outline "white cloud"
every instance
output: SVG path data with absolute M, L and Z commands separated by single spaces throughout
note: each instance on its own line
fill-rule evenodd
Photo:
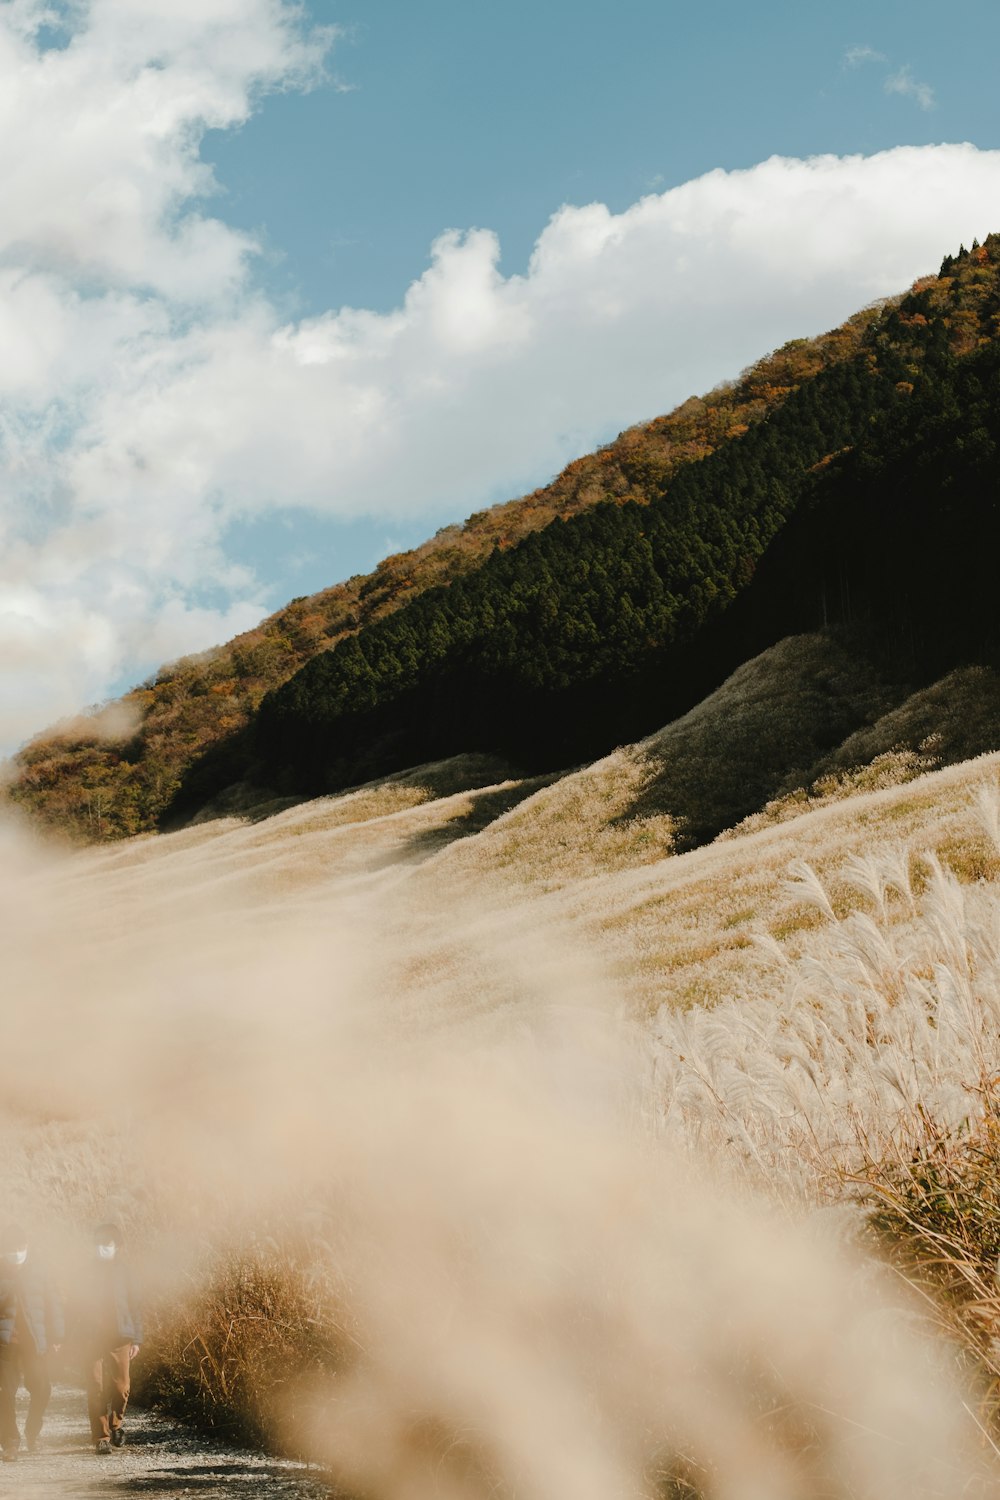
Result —
M 928 111 L 936 107 L 934 90 L 929 85 L 914 78 L 910 66 L 904 66 L 888 76 L 884 82 L 885 93 L 913 98 L 922 110 Z
M 886 94 L 912 98 L 922 110 L 929 111 L 936 107 L 935 93 L 931 86 L 914 78 L 910 65 L 903 65 L 886 74 L 883 83 L 883 89 Z M 871 63 L 879 63 L 891 66 L 890 59 L 884 54 L 867 45 L 854 45 L 844 52 L 844 64 L 851 69 Z
M 254 242 L 225 225 L 191 210 L 191 204 L 213 188 L 212 175 L 197 153 L 202 131 L 244 122 L 259 91 L 306 79 L 318 69 L 328 36 L 303 36 L 291 9 L 278 0 L 94 0 L 81 8 L 85 18 L 64 48 L 40 50 L 29 23 L 44 21 L 46 7 L 21 5 L 0 20 L 0 170 L 4 208 L 0 229 L 0 260 L 121 285 L 149 287 L 185 302 L 219 297 L 241 284 Z
M 304 507 L 332 517 L 463 516 L 492 498 L 533 485 L 616 429 L 706 388 L 790 336 L 820 330 L 936 265 L 942 253 L 995 227 L 1000 206 L 1000 154 L 963 146 L 900 149 L 866 159 L 769 160 L 745 172 L 715 172 L 614 214 L 600 204 L 561 208 L 542 231 L 525 275 L 502 276 L 497 238 L 486 229 L 443 234 L 398 309 L 386 315 L 346 308 L 288 326 L 251 284 L 252 241 L 198 210 L 210 182 L 197 150 L 203 129 L 243 121 L 262 90 L 299 84 L 314 74 L 329 38 L 304 35 L 294 7 L 272 0 L 80 0 L 67 46 L 44 52 L 35 36 L 46 8 L 29 0 L 0 0 L 0 662 L 0 743 L 8 743 L 102 695 L 124 671 L 232 636 L 264 611 L 265 586 L 225 556 L 224 537 L 233 519 Z
M 257 585 L 226 565 L 217 548 L 214 520 L 191 513 L 189 556 L 174 532 L 175 516 L 138 495 L 120 511 L 73 488 L 73 457 L 102 389 L 149 379 L 184 330 L 235 312 L 243 300 L 254 241 L 196 208 L 214 182 L 198 151 L 205 128 L 239 125 L 267 89 L 305 84 L 317 76 L 333 33 L 305 31 L 295 7 L 278 0 L 88 0 L 64 8 L 28 0 L 1 0 L 0 15 L 0 470 L 4 485 L 0 509 L 0 744 L 15 742 L 33 727 L 101 695 L 127 663 L 198 647 L 247 625 L 262 612 Z M 237 597 L 213 611 L 198 600 L 218 572 Z M 62 46 L 40 46 L 41 27 L 63 28 Z
M 716 172 L 614 214 L 601 204 L 561 208 L 540 235 L 526 276 L 501 276 L 497 237 L 483 230 L 441 236 L 424 275 L 411 286 L 401 307 L 386 315 L 348 309 L 282 327 L 262 301 L 154 347 L 141 370 L 103 390 L 65 463 L 66 483 L 87 507 L 182 507 L 193 523 L 213 505 L 219 514 L 258 513 L 292 502 L 332 516 L 411 514 L 445 506 L 464 514 L 484 497 L 531 482 L 609 429 L 661 410 L 724 377 L 788 336 L 821 329 L 936 265 L 947 246 L 986 232 L 1000 212 L 1000 154 L 958 147 L 901 148 L 870 158 L 772 159 L 746 172 Z
M 844 61 L 850 67 L 857 67 L 870 62 L 887 62 L 885 55 L 867 45 L 856 45 L 847 49 L 844 54 Z

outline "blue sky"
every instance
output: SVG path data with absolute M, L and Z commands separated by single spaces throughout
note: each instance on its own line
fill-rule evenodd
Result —
M 541 227 L 560 203 L 600 201 L 619 212 L 645 193 L 682 183 L 716 167 L 747 168 L 773 154 L 871 153 L 896 145 L 970 140 L 981 146 L 1000 146 L 995 78 L 1000 9 L 988 0 L 975 0 L 949 21 L 939 5 L 906 0 L 773 3 L 696 5 L 659 0 L 580 0 L 573 4 L 505 0 L 503 7 L 474 0 L 373 0 L 346 8 L 330 2 L 308 6 L 316 20 L 345 27 L 330 60 L 335 86 L 274 98 L 242 129 L 210 136 L 204 149 L 225 189 L 224 216 L 252 231 L 262 229 L 280 261 L 269 269 L 268 284 L 295 309 L 316 311 L 341 303 L 388 310 L 425 263 L 429 244 L 446 227 L 490 226 L 501 236 L 504 272 L 523 271 Z M 934 107 L 923 109 L 914 94 L 886 92 L 885 83 L 903 71 L 933 90 Z M 848 63 L 848 53 L 866 48 L 882 57 Z
M 944 252 L 1000 226 L 1000 148 L 993 73 L 1000 40 L 1000 9 L 972 0 L 953 18 L 925 2 L 689 6 L 640 0 L 509 3 L 242 0 L 0 0 L 0 332 L 0 747 L 135 682 L 163 661 L 226 639 L 289 599 L 345 577 L 489 503 L 543 483 L 574 455 L 710 386 L 789 337 L 819 331 L 934 267 Z
M 773 154 L 873 153 L 895 145 L 956 141 L 1000 145 L 989 36 L 1000 43 L 1000 11 L 982 0 L 964 10 L 962 26 L 943 26 L 940 6 L 917 3 L 727 3 L 699 6 L 641 0 L 581 0 L 576 5 L 510 0 L 502 7 L 472 0 L 376 0 L 351 7 L 319 2 L 307 7 L 316 23 L 343 28 L 333 50 L 327 87 L 277 96 L 240 129 L 213 133 L 204 145 L 223 191 L 219 207 L 229 222 L 260 236 L 269 253 L 258 275 L 291 317 L 344 305 L 389 312 L 424 266 L 430 246 L 443 229 L 485 226 L 499 233 L 502 273 L 523 273 L 545 220 L 563 203 L 603 202 L 615 211 L 716 168 L 747 168 Z M 253 565 L 267 549 L 285 559 L 289 588 L 314 589 L 328 581 L 328 546 L 343 559 L 340 572 L 367 570 L 381 550 L 418 543 L 435 524 L 456 518 L 452 507 L 385 528 L 366 519 L 322 534 L 308 516 L 286 516 L 231 531 L 231 548 Z M 500 494 L 469 495 L 469 511 Z M 970 35 L 988 43 L 970 55 Z
M 228 221 L 260 236 L 269 253 L 258 274 L 291 317 L 342 305 L 386 311 L 398 305 L 442 229 L 486 227 L 498 232 L 503 273 L 523 273 L 543 225 L 560 204 L 602 202 L 618 213 L 639 199 L 719 168 L 748 168 L 772 155 L 871 154 L 897 145 L 969 140 L 981 146 L 1000 146 L 992 73 L 1000 34 L 1000 11 L 981 0 L 964 9 L 960 25 L 942 25 L 940 6 L 907 0 L 866 3 L 720 3 L 710 7 L 659 0 L 582 0 L 574 5 L 510 0 L 501 7 L 475 0 L 373 0 L 347 8 L 325 1 L 307 6 L 314 21 L 343 29 L 331 52 L 328 86 L 274 97 L 243 128 L 211 134 L 204 147 L 224 194 L 217 205 Z M 448 505 L 390 528 L 365 520 L 319 534 L 312 519 L 291 516 L 233 529 L 230 547 L 253 565 L 268 551 L 284 558 L 289 590 L 309 591 L 329 581 L 327 547 L 343 559 L 341 573 L 367 570 L 386 547 L 412 545 L 456 514 Z M 470 496 L 469 512 L 503 491 Z

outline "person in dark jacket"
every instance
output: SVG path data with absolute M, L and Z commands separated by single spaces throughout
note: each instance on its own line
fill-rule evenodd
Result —
M 62 1301 L 43 1264 L 30 1248 L 28 1235 L 21 1227 L 12 1225 L 0 1233 L 0 1443 L 4 1462 L 16 1461 L 22 1440 L 16 1418 L 16 1395 L 22 1382 L 29 1392 L 29 1405 L 25 1426 L 25 1438 L 29 1452 L 36 1449 L 51 1389 L 48 1359 L 50 1352 L 58 1352 L 64 1337 Z
M 122 1251 L 119 1227 L 108 1223 L 97 1226 L 94 1236 L 94 1253 L 81 1316 L 89 1420 L 97 1454 L 106 1454 L 125 1443 L 123 1420 L 130 1392 L 130 1364 L 139 1352 L 143 1337 L 140 1313 L 130 1267 Z

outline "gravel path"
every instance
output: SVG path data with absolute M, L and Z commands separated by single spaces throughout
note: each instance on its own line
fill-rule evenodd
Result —
M 70 1500 L 104 1500 L 109 1497 L 150 1496 L 163 1500 L 189 1495 L 202 1500 L 235 1500 L 241 1496 L 272 1500 L 330 1500 L 331 1488 L 318 1471 L 299 1464 L 224 1447 L 204 1439 L 170 1420 L 130 1407 L 126 1420 L 127 1444 L 107 1457 L 98 1457 L 89 1438 L 84 1395 L 78 1388 L 59 1384 L 54 1389 L 37 1453 L 29 1455 L 23 1447 L 17 1463 L 0 1463 L 0 1497 L 29 1500 L 33 1497 L 66 1497 Z

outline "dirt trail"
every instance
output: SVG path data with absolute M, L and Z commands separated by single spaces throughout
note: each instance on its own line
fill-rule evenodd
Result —
M 321 1475 L 299 1464 L 223 1447 L 205 1440 L 177 1424 L 133 1407 L 126 1416 L 127 1444 L 107 1457 L 98 1457 L 89 1439 L 83 1393 L 75 1387 L 58 1385 L 54 1389 L 38 1451 L 30 1455 L 22 1448 L 18 1462 L 0 1464 L 0 1496 L 15 1500 L 49 1497 L 59 1500 L 104 1500 L 111 1497 L 152 1496 L 162 1500 L 189 1495 L 207 1500 L 244 1496 L 270 1500 L 328 1500 L 332 1491 Z

